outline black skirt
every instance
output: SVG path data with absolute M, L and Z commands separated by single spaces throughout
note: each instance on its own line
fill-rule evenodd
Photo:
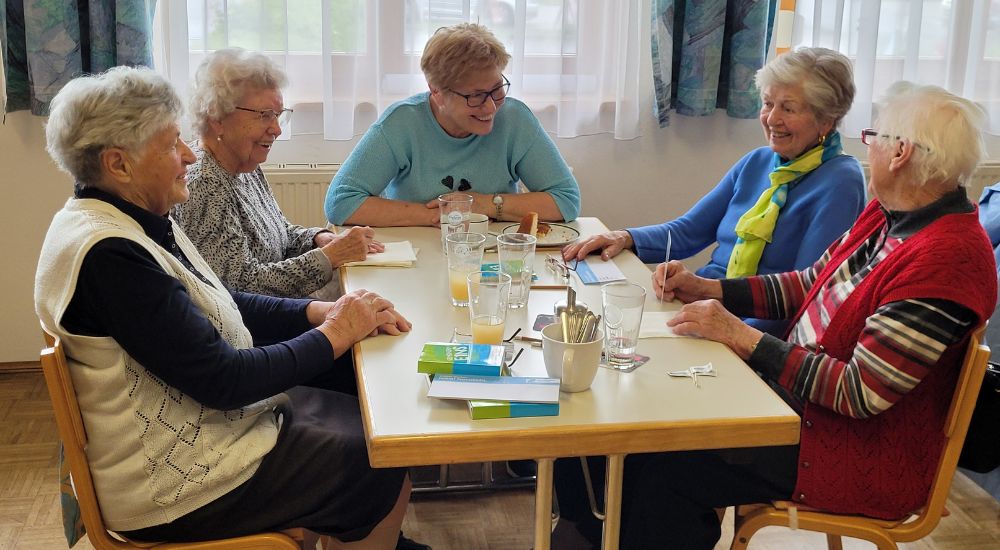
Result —
M 225 538 L 296 527 L 303 527 L 348 542 L 363 539 L 389 513 L 398 498 L 407 470 L 401 468 L 373 469 L 369 465 L 358 398 L 343 393 L 312 387 L 299 386 L 287 391 L 290 402 L 282 412 L 283 420 L 276 445 L 264 458 L 255 474 L 245 483 L 218 499 L 170 523 L 122 533 L 133 540 L 148 541 L 192 541 Z

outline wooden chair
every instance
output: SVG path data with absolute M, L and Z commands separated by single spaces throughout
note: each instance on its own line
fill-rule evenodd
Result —
M 111 534 L 104 525 L 86 454 L 87 436 L 63 348 L 60 340 L 45 332 L 45 338 L 49 347 L 42 350 L 40 357 L 42 368 L 53 406 L 59 434 L 64 446 L 64 455 L 70 470 L 84 525 L 92 545 L 98 550 L 120 550 L 141 548 L 202 550 L 245 549 L 301 550 L 305 548 L 314 549 L 319 536 L 315 533 L 299 528 L 220 540 L 186 543 L 143 543 L 124 540 Z
M 929 534 L 937 525 L 942 515 L 947 515 L 945 504 L 985 371 L 991 350 L 981 343 L 984 331 L 982 327 L 972 333 L 944 427 L 946 443 L 938 464 L 927 503 L 910 517 L 895 521 L 887 521 L 856 515 L 844 515 L 817 511 L 793 502 L 781 501 L 765 505 L 742 506 L 737 509 L 735 535 L 730 550 L 745 550 L 753 534 L 765 526 L 782 526 L 826 533 L 829 550 L 842 550 L 841 537 L 845 536 L 870 541 L 881 550 L 896 549 L 897 543 L 915 541 Z

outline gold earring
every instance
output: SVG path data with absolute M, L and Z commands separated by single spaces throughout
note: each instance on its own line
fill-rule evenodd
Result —
M 819 144 L 820 146 L 824 145 L 827 135 L 825 134 L 823 135 L 821 135 L 819 139 Z
M 217 139 L 218 142 L 222 142 L 222 135 L 220 135 L 222 134 L 218 135 L 216 139 Z

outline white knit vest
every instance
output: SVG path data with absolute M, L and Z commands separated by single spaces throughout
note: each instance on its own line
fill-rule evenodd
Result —
M 251 348 L 251 337 L 231 296 L 178 226 L 173 226 L 176 242 L 184 254 L 215 287 L 203 283 L 166 250 L 148 237 L 136 221 L 103 200 L 71 198 L 51 223 L 42 248 L 35 283 L 35 308 L 44 327 L 62 339 L 88 436 L 88 458 L 104 520 L 111 530 L 126 531 L 167 523 L 209 503 L 247 481 L 257 469 L 263 456 L 274 447 L 278 429 L 273 407 L 283 394 L 235 410 L 223 411 L 208 408 L 159 379 L 134 360 L 111 337 L 91 337 L 68 333 L 60 321 L 72 298 L 81 264 L 91 246 L 108 237 L 126 238 L 144 247 L 164 270 L 184 284 L 192 301 L 232 347 Z

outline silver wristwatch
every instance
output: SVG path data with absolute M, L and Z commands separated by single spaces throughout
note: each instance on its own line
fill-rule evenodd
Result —
M 495 208 L 495 220 L 500 221 L 502 220 L 502 216 L 503 210 L 504 200 L 503 196 L 499 193 L 494 193 L 492 201 Z

